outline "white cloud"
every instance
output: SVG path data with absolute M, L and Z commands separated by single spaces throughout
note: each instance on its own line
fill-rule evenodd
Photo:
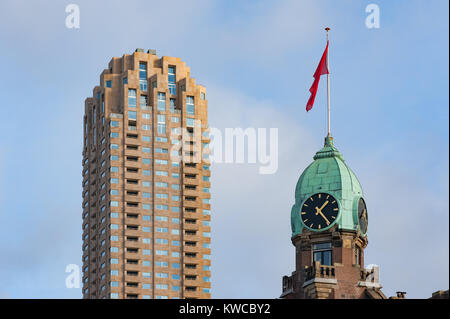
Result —
M 279 169 L 274 175 L 259 175 L 257 164 L 214 164 L 212 174 L 212 231 L 214 235 L 212 239 L 213 249 L 213 289 L 215 298 L 271 298 L 278 297 L 281 292 L 281 276 L 294 270 L 294 251 L 290 241 L 290 208 L 294 201 L 294 193 L 295 185 L 301 169 L 311 160 L 316 148 L 312 144 L 310 135 L 298 122 L 282 112 L 274 105 L 269 102 L 251 98 L 234 91 L 208 86 L 210 126 L 221 128 L 228 127 L 255 127 L 279 127 Z

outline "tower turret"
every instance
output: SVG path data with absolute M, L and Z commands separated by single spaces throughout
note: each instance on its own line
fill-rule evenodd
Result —
M 283 276 L 283 298 L 385 298 L 378 280 L 378 267 L 364 268 L 364 250 L 368 243 L 367 232 L 368 220 L 367 209 L 361 186 L 356 176 L 346 164 L 344 158 L 334 145 L 333 139 L 329 134 L 325 139 L 324 147 L 315 154 L 314 160 L 302 173 L 297 183 L 295 191 L 295 202 L 291 210 L 291 240 L 296 249 L 296 269 L 291 276 Z
M 367 211 L 365 225 L 359 225 L 358 208 L 360 200 L 364 201 L 362 189 L 360 184 L 357 178 L 350 168 L 346 165 L 344 158 L 334 145 L 333 137 L 326 137 L 324 147 L 317 152 L 314 157 L 314 161 L 304 170 L 299 179 L 295 191 L 295 202 L 291 211 L 291 219 L 292 237 L 302 233 L 305 228 L 314 231 L 323 231 L 336 225 L 338 229 L 360 231 L 364 237 L 367 231 Z M 310 227 L 311 223 L 306 222 L 299 213 L 305 201 L 315 194 L 320 193 L 329 194 L 337 201 L 338 207 L 338 213 L 335 220 L 331 221 L 325 228 L 317 229 L 317 224 Z

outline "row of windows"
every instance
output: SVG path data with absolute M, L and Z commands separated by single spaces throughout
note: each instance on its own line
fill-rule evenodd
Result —
M 155 205 L 155 206 L 157 210 L 169 210 L 169 209 L 168 205 L 164 205 L 159 204 Z M 178 206 L 172 206 L 171 209 L 172 212 L 179 213 L 180 211 L 180 207 Z M 151 205 L 149 204 L 143 204 L 143 209 L 146 210 L 151 210 Z M 111 218 L 118 218 L 119 216 L 117 212 L 111 212 Z M 143 220 L 147 221 L 151 220 L 151 216 L 149 215 L 143 215 Z M 210 210 L 206 209 L 203 209 L 203 215 L 211 215 Z M 106 209 L 106 206 L 102 206 L 101 210 L 103 213 Z M 87 217 L 86 213 L 83 217 L 85 218 Z M 174 222 L 174 219 L 172 219 L 172 222 Z M 205 225 L 208 226 L 210 225 Z
M 169 262 L 165 261 L 155 261 L 155 265 L 156 267 L 167 268 L 169 267 Z M 149 260 L 142 260 L 142 266 L 145 267 L 151 267 L 151 261 Z M 119 264 L 119 258 L 110 258 L 110 264 L 116 265 Z M 180 269 L 180 263 L 174 262 L 170 264 L 173 269 Z M 203 259 L 208 260 L 212 259 L 210 254 L 203 254 Z M 204 266 L 203 269 L 206 270 L 210 270 L 210 266 Z M 138 265 L 139 261 L 140 260 L 132 260 Z M 101 268 L 105 267 L 103 262 Z M 143 254 L 146 255 L 151 255 L 149 254 Z
M 163 92 L 158 92 L 157 97 L 157 110 L 166 112 L 166 94 Z M 136 89 L 128 89 L 128 107 L 135 108 L 137 105 L 137 96 Z M 194 115 L 195 113 L 194 96 L 186 96 L 186 113 L 189 115 Z M 140 101 L 141 107 L 146 107 L 148 104 L 148 100 L 146 95 L 140 95 Z M 170 98 L 169 101 L 170 111 L 174 111 L 176 104 L 175 98 Z M 169 83 L 169 92 L 171 89 Z M 201 96 L 204 97 L 204 95 Z
M 166 295 L 157 295 L 156 294 L 155 299 L 168 299 L 170 298 Z M 119 297 L 119 293 L 110 293 L 110 298 L 113 299 L 118 299 Z M 208 294 L 212 293 L 211 292 L 209 288 L 203 288 L 203 292 Z M 142 295 L 142 299 L 151 299 L 151 295 L 144 295 L 146 294 Z M 86 294 L 88 293 L 88 289 L 87 288 L 84 290 L 84 294 Z M 172 299 L 180 299 L 177 297 L 172 297 Z M 137 295 L 133 295 L 133 298 L 137 298 Z

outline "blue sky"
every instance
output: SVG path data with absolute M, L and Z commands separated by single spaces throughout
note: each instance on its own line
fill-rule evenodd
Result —
M 408 291 L 408 297 L 425 298 L 438 289 L 448 289 L 448 224 L 449 158 L 448 1 L 202 1 L 46 1 L 2 0 L 0 4 L 0 29 L 2 113 L 0 123 L 0 297 L 21 298 L 80 298 L 80 289 L 65 289 L 66 264 L 81 264 L 81 158 L 84 100 L 99 81 L 99 75 L 112 57 L 133 52 L 135 48 L 156 49 L 158 55 L 180 56 L 191 68 L 191 75 L 207 87 L 210 123 L 214 127 L 279 127 L 279 169 L 275 175 L 259 175 L 257 166 L 249 164 L 216 164 L 213 168 L 212 186 L 213 256 L 213 298 L 277 298 L 281 291 L 281 277 L 294 270 L 294 249 L 290 242 L 290 215 L 296 181 L 322 144 L 326 131 L 326 109 L 325 86 L 322 80 L 313 111 L 305 112 L 312 76 L 325 46 L 324 26 L 331 26 L 330 43 L 332 130 L 336 145 L 360 180 L 366 197 L 370 219 L 366 263 L 379 265 L 385 293 L 390 296 L 398 290 Z M 67 29 L 65 8 L 70 2 L 80 5 L 80 29 Z M 367 29 L 365 8 L 371 2 L 380 6 L 380 29 Z M 236 186 L 235 180 L 249 181 Z

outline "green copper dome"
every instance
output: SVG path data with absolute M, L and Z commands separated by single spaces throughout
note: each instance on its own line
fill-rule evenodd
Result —
M 334 146 L 332 137 L 326 137 L 324 147 L 315 154 L 313 163 L 308 166 L 301 175 L 298 181 L 295 192 L 295 203 L 292 208 L 291 213 L 291 218 L 292 236 L 302 233 L 305 226 L 300 215 L 300 211 L 304 201 L 316 193 L 326 193 L 331 195 L 338 201 L 339 207 L 339 213 L 335 221 L 327 228 L 330 228 L 337 224 L 339 229 L 354 230 L 358 230 L 358 222 L 357 211 L 358 201 L 363 195 L 361 186 L 355 175 L 345 163 L 344 158 Z

